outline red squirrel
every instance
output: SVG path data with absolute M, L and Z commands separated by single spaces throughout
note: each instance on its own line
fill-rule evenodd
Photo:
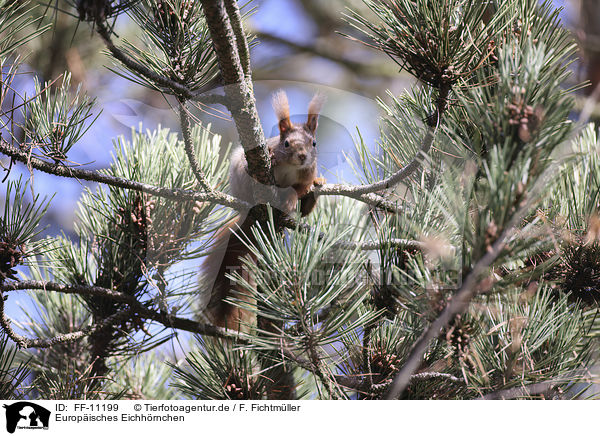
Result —
M 276 206 L 287 214 L 294 213 L 299 199 L 301 216 L 307 216 L 316 206 L 316 197 L 310 188 L 314 185 L 324 184 L 324 179 L 317 178 L 317 151 L 316 132 L 319 114 L 325 99 L 321 94 L 315 95 L 309 104 L 307 121 L 303 124 L 291 122 L 287 97 L 284 91 L 278 91 L 273 98 L 272 104 L 279 123 L 279 135 L 268 139 L 267 144 L 276 186 L 280 188 L 282 201 Z M 242 215 L 234 222 L 218 232 L 214 246 L 204 263 L 204 281 L 214 279 L 206 314 L 211 322 L 218 326 L 245 332 L 255 322 L 255 315 L 250 311 L 229 304 L 225 299 L 230 296 L 243 301 L 251 305 L 256 303 L 251 296 L 239 286 L 235 286 L 226 276 L 236 271 L 243 275 L 241 258 L 249 254 L 249 250 L 236 234 L 242 233 L 251 238 L 252 221 Z M 247 165 L 243 149 L 240 147 L 232 153 L 230 169 L 231 194 L 253 204 L 253 184 L 257 183 L 247 174 Z M 245 274 L 246 279 L 252 279 Z

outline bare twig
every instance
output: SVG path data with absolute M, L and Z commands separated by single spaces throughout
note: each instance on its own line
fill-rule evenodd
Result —
M 48 281 L 26 280 L 28 281 L 21 281 L 6 283 L 0 285 L 0 292 L 7 292 L 21 290 L 31 290 L 33 289 L 51 291 L 69 294 L 75 294 L 89 296 L 102 297 L 129 304 L 133 306 L 139 304 L 139 301 L 134 297 L 130 295 L 104 288 L 95 286 L 79 285 L 65 285 Z
M 373 207 L 394 214 L 400 214 L 404 211 L 403 207 L 396 202 L 385 199 L 382 195 L 373 193 L 362 194 L 353 192 L 354 188 L 361 188 L 357 186 L 338 184 L 333 185 L 331 184 L 322 186 L 336 187 L 331 191 L 326 191 L 321 195 L 337 195 L 349 197 Z
M 373 385 L 372 369 L 371 360 L 371 334 L 374 327 L 371 323 L 370 325 L 365 326 L 363 336 L 362 353 L 363 367 L 367 370 L 367 375 L 364 380 L 367 390 L 371 389 Z
M 332 50 L 328 50 L 321 48 L 317 45 L 313 44 L 301 44 L 273 34 L 256 30 L 252 31 L 259 39 L 282 45 L 288 47 L 297 52 L 301 53 L 305 53 L 326 59 L 344 67 L 349 71 L 358 75 L 362 75 L 375 76 L 385 78 L 395 78 L 398 74 L 397 69 L 394 64 L 390 63 L 389 66 L 381 62 L 376 64 L 371 64 L 359 62 L 350 59 L 339 55 L 338 53 Z
M 362 200 L 377 201 L 371 197 L 366 197 L 366 195 L 386 190 L 392 188 L 407 178 L 420 167 L 423 156 L 427 154 L 430 149 L 437 130 L 437 124 L 436 127 L 429 127 L 425 137 L 417 155 L 414 159 L 398 171 L 387 178 L 375 183 L 367 185 L 359 185 L 355 186 L 342 184 L 326 184 L 322 186 L 315 186 L 313 189 L 316 195 L 343 195 Z
M 424 373 L 419 373 L 411 375 L 411 382 L 426 380 L 441 378 L 456 384 L 466 384 L 464 379 L 454 376 L 450 374 L 435 372 L 422 372 Z
M 95 27 L 98 33 L 101 37 L 107 48 L 115 59 L 119 60 L 123 64 L 130 69 L 145 77 L 158 85 L 159 85 L 174 91 L 179 95 L 191 99 L 195 96 L 187 87 L 164 76 L 158 74 L 152 70 L 132 59 L 121 50 L 115 46 L 112 40 L 110 31 L 103 22 L 98 21 Z
M 360 242 L 348 241 L 339 241 L 333 245 L 334 248 L 345 249 L 353 249 L 358 248 L 364 251 L 378 250 L 385 246 L 403 248 L 413 248 L 425 250 L 429 247 L 428 243 L 422 241 L 402 239 L 391 239 L 383 242 L 375 241 Z M 453 246 L 448 245 L 443 248 L 454 249 Z
M 207 192 L 213 192 L 196 158 L 195 151 L 190 132 L 190 122 L 184 99 L 179 99 L 179 106 L 180 124 L 184 141 L 184 146 L 189 163 L 196 178 L 206 193 Z
M 331 379 L 324 373 L 322 359 L 319 353 L 313 340 L 312 334 L 309 334 L 308 337 L 307 350 L 309 354 L 314 374 L 319 378 L 325 387 L 331 399 L 338 399 L 338 397 L 331 382 Z
M 377 241 L 367 241 L 363 242 L 353 241 L 339 241 L 333 244 L 331 248 L 338 249 L 346 249 L 350 250 L 358 248 L 364 251 L 378 250 L 385 246 L 410 249 L 408 248 L 414 248 L 422 250 L 426 250 L 431 247 L 431 244 L 423 241 L 403 239 L 399 238 L 393 238 L 383 242 Z M 305 223 L 301 223 L 288 216 L 280 218 L 282 225 L 287 228 L 307 233 L 316 232 L 315 228 Z M 455 251 L 456 247 L 449 244 L 444 244 L 435 247 L 438 249 Z M 319 239 L 322 239 L 326 237 L 325 233 L 320 232 Z
M 367 185 L 361 185 L 355 186 L 340 184 L 326 184 L 322 186 L 315 186 L 313 189 L 316 195 L 345 195 L 366 202 L 374 199 L 365 196 L 392 188 L 413 174 L 421 165 L 422 159 L 430 150 L 434 140 L 436 133 L 447 107 L 447 101 L 451 89 L 449 85 L 444 85 L 439 88 L 439 93 L 436 100 L 436 110 L 427 120 L 428 128 L 416 156 L 409 163 L 392 175 L 378 182 Z
M 505 400 L 517 398 L 529 397 L 539 395 L 544 395 L 552 392 L 557 393 L 556 383 L 558 382 L 550 381 L 548 382 L 544 382 L 523 386 L 492 392 L 478 399 L 481 400 Z

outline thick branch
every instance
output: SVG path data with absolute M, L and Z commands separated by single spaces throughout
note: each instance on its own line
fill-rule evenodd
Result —
M 225 86 L 225 93 L 230 104 L 229 107 L 238 132 L 240 141 L 244 149 L 249 173 L 252 177 L 265 187 L 275 185 L 271 169 L 271 162 L 266 147 L 266 139 L 258 115 L 255 98 L 250 85 L 246 80 L 246 73 L 249 77 L 251 73 L 249 69 L 245 74 L 236 43 L 238 37 L 237 45 L 245 47 L 247 43 L 243 31 L 236 36 L 234 31 L 223 0 L 201 0 L 203 9 Z M 237 4 L 233 3 L 229 5 L 236 15 L 240 13 Z
M 194 95 L 191 99 L 192 100 L 202 104 L 207 105 L 218 104 L 223 106 L 228 107 L 227 99 L 224 95 L 216 94 L 198 94 L 200 93 Z

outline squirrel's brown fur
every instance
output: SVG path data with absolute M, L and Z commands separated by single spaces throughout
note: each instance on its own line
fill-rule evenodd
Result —
M 325 99 L 319 94 L 315 95 L 309 104 L 307 121 L 303 124 L 294 124 L 290 120 L 288 99 L 284 91 L 278 91 L 273 98 L 273 107 L 278 118 L 280 135 L 267 140 L 276 185 L 281 191 L 282 202 L 277 206 L 289 215 L 296 210 L 296 205 L 299 199 L 302 217 L 308 215 L 316 205 L 316 198 L 311 191 L 312 184 L 322 184 L 324 180 L 317 178 L 317 155 L 315 138 L 319 114 Z M 238 235 L 243 233 L 247 238 L 251 236 L 252 219 L 240 217 L 236 222 L 219 231 L 213 249 L 204 262 L 204 280 L 215 279 L 206 312 L 210 320 L 216 325 L 245 332 L 255 321 L 253 313 L 227 303 L 225 299 L 230 296 L 252 305 L 256 303 L 249 294 L 231 282 L 225 275 L 236 271 L 244 276 L 241 258 L 251 254 Z M 231 194 L 248 202 L 253 203 L 253 186 L 256 182 L 247 174 L 245 158 L 242 147 L 232 153 L 230 173 Z M 244 277 L 251 282 L 251 277 Z

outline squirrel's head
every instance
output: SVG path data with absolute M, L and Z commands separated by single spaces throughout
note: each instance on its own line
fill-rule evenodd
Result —
M 273 96 L 273 106 L 279 122 L 279 145 L 274 151 L 275 157 L 279 162 L 302 167 L 306 167 L 314 165 L 316 161 L 317 151 L 316 131 L 318 123 L 319 113 L 325 101 L 324 95 L 316 94 L 309 104 L 307 121 L 304 123 L 292 123 L 290 119 L 289 106 L 287 96 L 284 91 L 280 90 Z

